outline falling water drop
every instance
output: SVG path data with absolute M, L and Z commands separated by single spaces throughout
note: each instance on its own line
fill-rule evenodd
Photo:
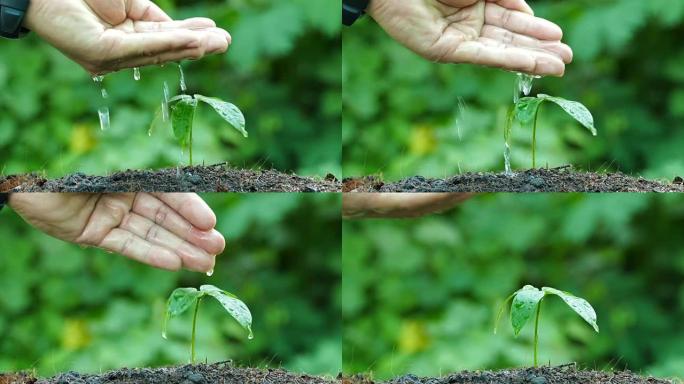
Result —
M 101 93 L 102 98 L 104 99 L 108 98 L 108 93 L 104 87 L 103 80 L 104 82 L 104 76 L 100 75 L 101 76 L 96 76 L 91 79 L 99 86 Z
M 109 108 L 105 106 L 98 108 L 99 122 L 100 120 L 100 127 L 102 131 L 109 129 L 110 125 L 110 115 Z
M 134 73 L 134 79 L 135 81 L 139 81 L 141 78 L 140 68 L 136 67 L 133 69 Z
M 170 93 L 168 83 L 164 80 L 163 86 L 163 90 L 162 111 L 162 120 L 165 122 L 169 120 L 169 105 Z
M 183 94 L 185 93 L 187 89 L 184 72 L 181 64 L 179 62 L 178 64 L 180 80 L 180 87 L 181 91 Z
M 248 327 L 249 334 L 248 335 L 248 339 L 250 340 L 254 339 L 253 331 L 252 331 L 251 327 Z
M 207 272 L 206 273 L 207 276 L 210 277 L 214 274 L 214 270 L 212 269 Z
M 461 141 L 462 139 L 462 130 L 464 118 L 464 114 L 466 109 L 466 105 L 464 100 L 462 97 L 458 97 L 457 102 L 458 102 L 457 106 L 456 127 L 458 140 Z
M 163 332 L 162 330 L 162 338 L 167 339 L 167 334 L 165 329 Z

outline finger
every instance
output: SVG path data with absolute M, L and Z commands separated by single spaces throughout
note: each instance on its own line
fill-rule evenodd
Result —
M 561 40 L 563 35 L 562 29 L 557 25 L 547 20 L 540 18 L 518 11 L 511 10 L 494 3 L 488 3 L 485 12 L 485 24 L 487 24 L 503 28 L 510 31 L 543 40 L 550 40 L 554 41 Z
M 133 20 L 140 20 L 161 22 L 173 20 L 173 19 L 155 4 L 148 0 L 132 0 L 127 2 L 128 9 L 127 16 Z
M 175 271 L 179 270 L 182 266 L 182 260 L 173 252 L 166 248 L 154 245 L 137 236 L 132 233 L 122 229 L 114 229 L 109 232 L 98 246 L 103 249 L 123 255 L 137 261 L 157 268 Z
M 189 243 L 152 221 L 140 215 L 134 213 L 127 216 L 125 220 L 121 223 L 120 228 L 132 233 L 138 237 L 154 245 L 162 247 L 172 251 L 181 259 L 184 267 L 190 270 L 204 272 L 210 271 L 214 268 L 215 256 Z
M 205 18 L 191 18 L 186 20 L 168 21 L 159 22 L 153 21 L 135 21 L 133 25 L 136 32 L 159 32 L 180 29 L 199 30 L 216 28 L 216 24 L 213 20 Z
M 498 41 L 506 45 L 536 49 L 551 52 L 561 57 L 566 64 L 572 62 L 573 56 L 573 51 L 569 46 L 558 41 L 543 41 L 527 36 L 512 32 L 502 28 L 489 25 L 485 25 L 482 30 L 482 37 Z
M 168 205 L 150 194 L 139 194 L 133 205 L 133 212 L 146 218 L 182 239 L 202 249 L 208 253 L 214 255 L 222 253 L 225 248 L 225 238 L 219 232 L 212 228 L 204 229 L 200 229 L 194 226 Z
M 533 9 L 527 4 L 525 0 L 487 0 L 487 1 L 496 3 L 505 8 L 522 12 L 526 13 L 530 15 L 534 15 Z
M 213 229 L 216 225 L 216 217 L 213 211 L 203 199 L 198 195 L 194 193 L 157 193 L 153 195 L 176 211 L 193 225 L 198 228 L 204 230 Z
M 460 62 L 465 62 L 508 70 L 522 72 L 542 76 L 563 76 L 565 69 L 565 64 L 560 57 L 550 53 L 526 48 L 508 46 L 500 42 L 485 38 L 481 38 L 479 42 L 465 42 L 459 45 L 457 49 L 443 58 L 447 61 Z
M 115 45 L 121 46 L 121 53 L 119 57 L 110 59 L 106 69 L 116 70 L 138 66 L 161 64 L 171 61 L 177 61 L 185 59 L 198 59 L 207 54 L 226 52 L 230 41 L 218 33 L 204 31 L 178 30 L 173 31 L 142 33 L 134 33 L 118 35 Z
M 113 25 L 117 25 L 123 23 L 126 19 L 126 4 L 120 0 L 85 0 L 85 1 L 92 11 L 100 18 L 107 23 Z

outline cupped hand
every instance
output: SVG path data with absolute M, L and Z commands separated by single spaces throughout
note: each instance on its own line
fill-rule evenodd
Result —
M 198 59 L 207 54 L 225 52 L 231 42 L 231 36 L 224 30 L 217 27 L 213 20 L 205 18 L 196 18 L 174 21 L 157 6 L 148 0 L 31 0 L 24 25 L 54 46 L 94 75 L 98 75 L 123 69 L 190 59 Z
M 566 65 L 572 61 L 573 53 L 569 46 L 560 42 L 563 33 L 560 27 L 550 21 L 534 16 L 533 11 L 524 0 L 372 0 L 368 12 L 394 39 L 429 60 L 448 63 L 470 63 L 538 75 L 563 76 Z
M 137 261 L 162 269 L 177 270 L 184 268 L 195 271 L 208 272 L 214 268 L 215 256 L 225 249 L 225 239 L 215 228 L 216 218 L 212 210 L 198 195 L 190 193 L 178 194 L 119 194 L 17 193 L 10 195 L 9 206 L 30 224 L 56 238 L 82 245 L 97 247 L 126 256 Z
M 344 193 L 343 198 L 343 219 L 391 218 L 413 218 L 441 212 L 450 209 L 473 196 L 467 193 Z

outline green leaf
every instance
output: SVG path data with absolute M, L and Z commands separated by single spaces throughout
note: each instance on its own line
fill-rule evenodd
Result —
M 172 107 L 171 117 L 174 135 L 183 149 L 187 148 L 191 143 L 191 138 L 194 116 L 197 105 L 197 100 L 190 98 L 180 98 Z
M 250 339 L 252 336 L 252 332 L 251 328 L 252 320 L 252 316 L 247 306 L 239 299 L 234 295 L 226 291 L 220 289 L 212 285 L 201 285 L 200 291 L 215 298 L 234 319 L 244 328 L 249 332 Z
M 539 98 L 531 97 L 524 97 L 519 100 L 515 105 L 514 115 L 516 120 L 521 124 L 529 124 L 534 120 L 540 105 L 544 100 Z
M 239 131 L 245 138 L 249 136 L 244 126 L 246 125 L 244 116 L 238 107 L 231 103 L 226 102 L 217 98 L 207 97 L 196 93 L 195 98 L 200 101 L 207 103 L 227 122 L 235 129 Z
M 588 109 L 581 103 L 543 94 L 539 94 L 537 98 L 550 101 L 558 105 L 576 120 L 585 127 L 595 136 L 597 135 L 597 131 L 594 125 L 594 120 L 592 115 Z
M 163 325 L 162 337 L 166 338 L 167 324 L 169 319 L 180 315 L 189 309 L 203 293 L 194 288 L 179 288 L 174 290 L 167 301 L 166 312 Z
M 549 294 L 557 295 L 572 309 L 589 324 L 593 327 L 596 332 L 599 332 L 599 328 L 597 324 L 597 316 L 595 311 L 588 301 L 584 299 L 575 296 L 567 292 L 561 291 L 554 288 L 547 287 L 543 287 L 542 291 Z
M 511 322 L 516 336 L 518 335 L 528 320 L 534 315 L 537 308 L 545 294 L 546 293 L 530 285 L 527 285 L 515 293 L 511 306 Z

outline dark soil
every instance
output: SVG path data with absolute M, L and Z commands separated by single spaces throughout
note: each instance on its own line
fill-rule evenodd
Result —
M 493 371 L 461 372 L 438 378 L 421 378 L 411 375 L 401 377 L 382 383 L 389 384 L 674 384 L 674 381 L 639 376 L 627 371 L 617 372 L 608 372 L 579 370 L 573 365 L 557 367 L 548 367 Z M 358 376 L 344 379 L 342 384 L 381 384 L 367 378 Z
M 175 367 L 152 369 L 123 369 L 96 375 L 86 375 L 73 372 L 64 373 L 52 378 L 42 379 L 37 379 L 30 375 L 23 374 L 5 375 L 0 374 L 0 384 L 138 384 L 274 384 L 286 383 L 297 384 L 327 384 L 336 382 L 335 380 L 288 372 L 280 369 L 270 369 L 266 370 L 246 368 L 234 368 L 228 362 L 208 365 L 190 365 Z
M 218 165 L 163 169 L 159 170 L 129 170 L 105 176 L 93 176 L 77 173 L 56 179 L 47 179 L 35 174 L 27 175 L 0 177 L 0 192 L 199 192 L 341 192 L 341 184 L 332 174 L 323 179 L 317 179 L 282 173 L 274 170 L 248 170 L 232 168 L 225 164 Z
M 630 176 L 619 173 L 588 173 L 578 172 L 569 167 L 550 169 L 535 169 L 516 173 L 512 176 L 490 173 L 471 173 L 460 175 L 445 179 L 428 179 L 420 176 L 416 176 L 394 183 L 387 183 L 375 177 L 369 177 L 350 179 L 344 179 L 342 188 L 344 192 L 497 192 L 684 192 L 684 180 L 678 176 L 672 183 L 663 183 Z

